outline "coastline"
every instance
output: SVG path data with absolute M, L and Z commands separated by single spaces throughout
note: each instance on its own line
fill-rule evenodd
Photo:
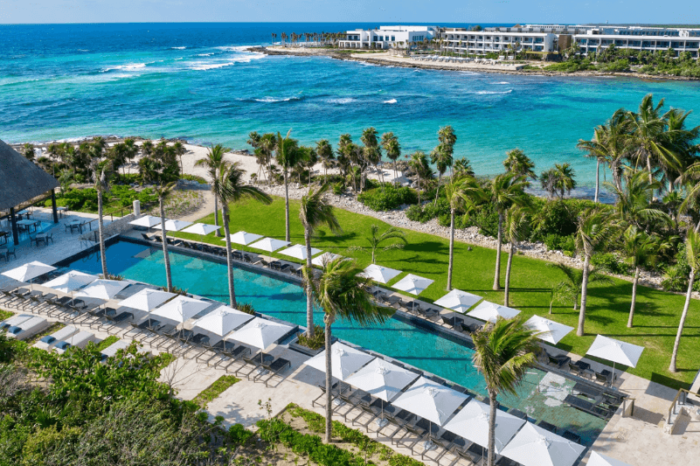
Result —
M 516 65 L 484 65 L 472 63 L 435 63 L 419 61 L 411 58 L 392 55 L 384 52 L 373 52 L 369 51 L 356 53 L 340 52 L 336 49 L 294 47 L 296 48 L 257 46 L 251 46 L 248 50 L 268 55 L 307 56 L 324 56 L 335 59 L 349 61 L 355 61 L 380 66 L 446 71 L 464 71 L 526 76 L 562 77 L 611 78 L 632 78 L 644 81 L 682 81 L 693 82 L 700 81 L 700 78 L 679 76 L 663 76 L 643 74 L 632 72 L 609 72 L 591 71 L 557 72 L 542 70 L 527 70 L 517 69 Z

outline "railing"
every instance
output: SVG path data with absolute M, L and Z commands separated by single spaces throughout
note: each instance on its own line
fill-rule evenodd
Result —
M 679 406 L 683 407 L 689 405 L 695 406 L 698 404 L 692 402 L 692 399 L 689 403 L 688 395 L 692 395 L 695 396 L 695 394 L 685 389 L 679 389 L 678 393 L 672 402 L 670 407 L 669 407 L 667 420 L 666 424 L 667 424 L 666 430 L 670 433 L 673 429 L 673 425 L 676 419 L 680 413 L 678 409 Z

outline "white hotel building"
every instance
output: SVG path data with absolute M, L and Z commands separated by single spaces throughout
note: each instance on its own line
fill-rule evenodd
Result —
M 368 49 L 372 48 L 387 49 L 393 47 L 403 47 L 407 44 L 422 42 L 426 39 L 430 41 L 438 35 L 438 28 L 433 26 L 380 26 L 379 29 L 374 29 L 366 30 L 360 29 L 347 31 L 345 40 L 339 40 L 339 48 Z
M 616 48 L 625 49 L 643 50 L 652 52 L 673 49 L 678 53 L 689 52 L 693 58 L 699 58 L 700 40 L 700 29 L 671 28 L 598 26 L 589 28 L 584 33 L 575 35 L 575 39 L 583 54 L 593 53 L 606 48 L 614 44 Z
M 481 55 L 489 53 L 507 54 L 517 44 L 518 50 L 522 51 L 545 52 L 551 52 L 555 50 L 557 35 L 542 29 L 527 30 L 527 28 L 489 28 L 483 31 L 469 31 L 465 29 L 454 28 L 456 29 L 448 29 L 442 33 L 442 48 L 455 53 L 464 54 L 474 54 Z

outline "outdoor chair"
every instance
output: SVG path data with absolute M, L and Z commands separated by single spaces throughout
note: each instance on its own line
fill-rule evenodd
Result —
M 268 382 L 275 376 L 281 376 L 281 373 L 286 369 L 291 368 L 291 362 L 286 359 L 280 357 L 276 357 L 273 361 L 269 363 L 263 362 L 262 365 L 263 369 L 267 370 L 269 372 L 267 374 L 263 373 L 257 375 L 252 381 L 256 382 L 260 379 L 266 375 L 269 375 L 263 382 L 267 388 L 268 386 Z
M 404 430 L 406 423 L 402 420 L 395 417 L 391 413 L 385 412 L 384 415 L 384 419 L 388 422 L 377 430 L 377 434 L 380 435 L 385 429 L 389 429 L 394 428 L 393 432 L 387 434 L 386 437 L 393 443 L 393 438 L 397 435 Z
M 312 400 L 312 407 L 316 407 L 315 406 L 319 399 L 325 397 L 326 393 L 326 389 L 325 384 L 319 384 L 318 387 L 322 390 L 322 394 L 318 397 L 316 399 Z M 338 382 L 337 382 L 331 386 L 331 391 L 332 395 L 338 385 Z M 320 402 L 319 405 L 320 407 Z
M 356 417 L 351 420 L 351 425 L 353 426 L 357 424 L 365 428 L 366 432 L 369 432 L 369 425 L 372 421 L 378 417 L 380 413 L 379 410 L 381 401 L 379 399 L 375 399 L 375 400 L 371 402 L 364 400 L 360 400 L 358 406 L 361 411 Z M 366 419 L 363 421 L 357 421 L 362 417 L 366 416 Z
M 592 373 L 591 369 L 590 364 L 587 363 L 579 360 L 574 363 L 574 365 L 578 367 L 581 375 L 585 375 L 587 373 Z
M 151 237 L 150 237 L 146 234 L 145 233 L 141 233 L 141 235 L 144 240 L 149 242 L 153 241 Z
M 528 418 L 527 414 L 519 410 L 515 409 L 512 409 L 508 411 L 508 413 L 514 416 L 527 421 L 529 419 Z
M 49 242 L 54 243 L 53 232 L 52 232 L 45 234 L 45 239 L 47 246 Z
M 497 460 L 495 464 L 498 466 L 521 466 L 516 462 L 506 457 L 502 457 Z
M 111 325 L 105 326 L 100 327 L 100 329 L 104 327 L 107 332 L 111 334 L 111 330 L 118 326 L 119 324 L 128 320 L 133 320 L 134 316 L 131 312 L 124 312 L 112 317 L 105 314 L 105 318 L 111 323 Z
M 214 363 L 214 368 L 218 368 L 222 364 L 223 369 L 229 372 L 229 367 L 233 365 L 237 361 L 244 356 L 251 353 L 250 348 L 244 345 L 240 345 L 233 350 L 226 353 L 221 353 L 226 357 L 220 359 L 215 365 Z M 221 363 L 228 363 L 224 365 Z
M 595 376 L 596 380 L 603 383 L 603 384 L 607 384 L 612 382 L 612 373 L 608 370 L 606 369 L 600 372 L 595 372 Z
M 568 365 L 569 369 L 573 374 L 578 375 L 582 375 L 582 371 L 580 367 L 570 361 L 569 360 Z
M 547 356 L 550 364 L 556 365 L 560 369 L 570 361 L 571 361 L 571 358 L 567 356 L 559 355 L 553 356 L 548 353 L 547 352 Z
M 275 260 L 271 262 L 270 261 L 269 265 L 271 269 L 275 270 L 279 270 L 282 264 L 280 261 Z
M 446 441 L 441 438 L 437 438 L 433 437 L 431 440 L 433 444 L 440 448 L 443 452 L 447 452 L 450 446 L 450 442 Z M 425 448 L 421 454 L 421 461 L 424 461 L 425 459 L 426 454 L 430 452 L 432 450 L 425 450 Z M 442 453 L 437 456 L 438 457 L 442 455 Z
M 581 438 L 579 435 L 567 430 L 562 435 L 562 437 L 573 442 L 580 444 L 581 442 Z
M 287 263 L 284 263 L 279 267 L 279 271 L 282 272 L 287 272 L 291 269 L 291 265 Z
M 247 254 L 243 254 L 243 261 L 247 263 L 252 263 L 253 260 L 251 256 Z
M 230 357 L 236 346 L 233 342 L 225 340 L 219 340 L 216 344 L 208 346 L 206 351 L 200 354 L 195 358 L 197 362 L 205 362 L 208 366 L 210 361 L 218 356 L 226 356 Z M 207 358 L 202 358 L 202 355 L 207 353 L 208 351 L 214 354 Z
M 252 366 L 251 370 L 247 372 L 240 374 L 246 377 L 246 379 L 251 380 L 251 377 L 255 371 L 259 369 L 266 361 L 272 362 L 274 360 L 274 356 L 264 353 L 261 351 L 253 355 L 244 357 L 243 359 L 245 363 L 243 366 L 236 371 L 235 375 L 238 376 L 244 368 L 248 366 Z M 261 358 L 261 353 L 262 355 L 262 361 Z
M 555 433 L 556 433 L 557 427 L 552 424 L 545 421 L 540 421 L 537 425 L 541 428 L 550 432 Z
M 406 426 L 407 434 L 404 435 L 397 444 L 405 446 L 410 449 L 412 453 L 415 453 L 415 448 L 420 442 L 428 439 L 428 431 L 416 425 L 411 426 Z M 408 437 L 410 443 L 405 443 L 405 441 Z M 413 438 L 413 440 L 409 439 Z

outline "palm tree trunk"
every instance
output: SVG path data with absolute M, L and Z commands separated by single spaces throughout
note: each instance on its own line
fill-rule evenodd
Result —
M 502 236 L 502 232 L 503 214 L 499 211 L 498 218 L 497 246 L 497 251 L 494 282 L 493 286 L 493 290 L 500 290 L 500 264 L 501 256 Z
M 600 168 L 600 159 L 597 159 L 596 168 L 596 178 L 595 193 L 594 202 L 597 203 L 599 202 L 599 188 Z
M 215 226 L 219 227 L 219 222 L 218 217 L 219 213 L 218 204 L 218 196 L 214 194 L 214 199 L 215 209 L 214 214 L 215 212 Z M 220 238 L 221 232 L 220 234 L 220 229 L 216 229 L 216 236 Z
M 649 154 L 647 154 L 646 161 L 647 168 L 649 180 L 649 183 L 653 183 L 653 176 L 652 172 L 651 159 L 649 156 Z
M 313 307 L 312 284 L 310 279 L 306 283 L 307 305 L 307 338 L 313 338 L 314 334 Z M 307 257 L 306 264 L 309 275 L 309 279 L 313 276 L 312 260 L 311 253 L 311 232 L 309 228 L 305 228 L 305 237 L 306 253 Z
M 98 230 L 100 250 L 100 254 L 102 270 L 103 278 L 106 279 L 108 274 L 107 267 L 105 245 L 104 233 L 103 224 L 103 198 L 101 190 L 97 189 L 98 205 Z
M 166 272 L 166 288 L 168 292 L 172 292 L 172 281 L 169 258 L 168 252 L 167 235 L 165 227 L 165 221 L 164 200 L 163 196 L 159 196 L 159 202 L 161 221 L 161 229 L 164 261 Z
M 449 253 L 449 258 L 448 273 L 446 290 L 451 292 L 452 286 L 453 260 L 454 248 L 454 228 L 455 214 L 455 210 L 453 207 L 451 210 L 450 234 Z
M 393 162 L 394 170 L 394 184 L 396 187 L 397 183 L 397 163 L 396 158 Z
M 578 336 L 584 336 L 584 327 L 586 307 L 587 293 L 587 288 L 589 276 L 590 255 L 586 254 L 584 262 L 582 283 L 581 294 L 581 304 L 579 314 L 577 333 Z
M 439 195 L 439 191 L 441 180 L 441 173 L 439 173 L 438 176 L 438 181 L 437 185 L 435 201 L 434 202 L 434 206 L 436 206 Z
M 510 277 L 512 266 L 513 257 L 517 251 L 516 247 L 515 242 L 511 241 L 510 250 L 507 265 L 505 280 L 504 305 L 509 307 L 510 287 Z
M 290 241 L 290 237 L 289 214 L 289 205 L 288 182 L 288 176 L 286 166 L 283 171 L 284 176 L 285 192 L 285 239 L 288 243 Z
M 236 309 L 237 305 L 235 294 L 235 289 L 234 270 L 232 260 L 232 255 L 230 233 L 228 206 L 223 201 L 223 211 L 222 220 L 224 224 L 227 259 L 228 282 L 229 290 L 229 294 L 230 306 Z
M 633 323 L 635 307 L 636 302 L 637 288 L 640 272 L 639 267 L 635 267 L 635 273 L 633 283 L 631 305 L 629 317 L 627 325 L 628 329 L 633 327 Z
M 677 372 L 677 368 L 676 368 L 678 351 L 685 321 L 688 313 L 694 281 L 695 275 L 695 270 L 691 269 L 685 303 L 681 317 L 676 338 L 674 344 L 669 371 L 673 373 Z
M 487 466 L 493 466 L 495 461 L 495 436 L 496 420 L 498 408 L 498 403 L 496 393 L 492 391 L 489 391 L 490 410 L 489 423 L 488 451 L 488 457 Z
M 325 363 L 326 371 L 325 375 L 326 395 L 326 411 L 325 434 L 325 443 L 331 443 L 332 421 L 332 415 L 333 411 L 332 404 L 332 395 L 331 391 L 332 385 L 332 371 L 331 348 L 331 332 L 332 318 L 328 315 L 324 315 L 325 333 Z

